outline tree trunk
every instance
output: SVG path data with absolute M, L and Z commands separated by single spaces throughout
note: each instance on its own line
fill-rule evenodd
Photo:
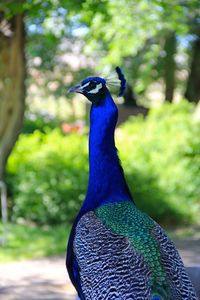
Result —
M 185 96 L 190 102 L 194 102 L 197 103 L 200 99 L 200 35 L 199 35 L 194 43 L 193 48 L 193 53 L 191 65 L 190 72 L 188 79 L 187 84 L 185 95 Z
M 22 127 L 25 105 L 25 63 L 25 38 L 24 19 L 22 14 L 18 14 L 8 21 L 0 13 L 0 180 L 3 178 L 7 159 L 16 141 Z
M 124 95 L 124 105 L 133 107 L 137 107 L 136 97 L 131 86 L 132 85 L 127 84 Z
M 173 100 L 175 85 L 175 75 L 176 65 L 175 61 L 176 47 L 176 36 L 174 32 L 169 32 L 166 37 L 164 48 L 166 56 L 165 55 L 164 62 L 164 72 L 165 92 L 165 100 L 170 102 L 174 101 Z

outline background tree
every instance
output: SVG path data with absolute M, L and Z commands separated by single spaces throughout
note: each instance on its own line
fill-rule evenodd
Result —
M 101 67 L 109 64 L 114 65 L 121 63 L 124 67 L 127 74 L 131 74 L 132 84 L 137 94 L 144 94 L 151 83 L 163 80 L 165 92 L 164 99 L 171 101 L 173 100 L 175 88 L 185 86 L 185 81 L 177 80 L 177 71 L 184 70 L 185 66 L 177 57 L 182 55 L 183 43 L 185 54 L 188 50 L 189 44 L 182 42 L 188 40 L 191 33 L 191 29 L 194 17 L 194 13 L 197 17 L 199 11 L 200 5 L 199 1 L 195 0 L 189 2 L 177 0 L 172 2 L 155 0 L 149 1 L 136 1 L 125 0 L 121 1 L 102 1 L 96 6 L 90 1 L 86 1 L 81 15 L 81 19 L 88 27 L 88 42 L 85 49 L 91 53 L 97 51 L 101 61 Z
M 164 61 L 164 73 L 165 93 L 165 100 L 172 102 L 174 96 L 175 82 L 175 76 L 176 68 L 175 55 L 177 50 L 176 47 L 177 45 L 176 40 L 176 36 L 175 32 L 171 31 L 170 31 L 168 32 L 167 32 L 164 45 L 165 56 Z
M 193 51 L 191 64 L 190 71 L 188 78 L 185 96 L 190 102 L 198 102 L 200 98 L 200 33 L 199 31 L 199 35 L 197 35 L 193 44 Z
M 27 69 L 27 83 L 29 88 L 32 82 L 36 83 L 45 96 L 50 94 L 56 97 L 65 94 L 66 87 L 73 79 L 78 81 L 81 77 L 89 75 L 98 63 L 99 68 L 104 69 L 107 73 L 117 64 L 122 64 L 128 78 L 129 88 L 125 97 L 125 103 L 131 103 L 127 100 L 133 98 L 130 102 L 135 105 L 138 100 L 144 99 L 151 85 L 157 83 L 165 90 L 163 98 L 172 102 L 176 87 L 186 90 L 185 94 L 189 101 L 198 101 L 200 92 L 199 87 L 199 14 L 200 4 L 198 0 L 184 1 L 178 0 L 171 2 L 165 0 L 137 1 L 128 0 L 100 1 L 63 1 L 43 0 L 31 1 L 13 0 L 6 3 L 0 3 L 0 18 L 1 22 L 0 29 L 0 61 L 1 65 L 0 78 L 0 165 L 0 177 L 2 178 L 4 172 L 6 160 L 16 140 L 21 128 L 24 111 L 25 91 L 25 78 Z M 186 68 L 186 63 L 181 63 L 179 58 L 181 48 L 186 58 L 192 57 L 189 67 L 187 86 L 185 78 L 178 77 L 177 73 Z M 66 54 L 75 53 L 80 62 L 74 70 L 70 63 L 70 59 L 66 60 Z M 194 42 L 192 52 L 191 43 L 191 35 Z M 27 44 L 25 49 L 25 27 Z M 25 50 L 28 63 L 26 69 Z M 132 91 L 136 96 L 132 97 Z
M 12 1 L 4 3 L 0 3 L 0 180 L 3 179 L 7 159 L 18 137 L 23 124 L 24 113 L 25 109 L 25 97 L 26 93 L 25 82 L 27 72 L 26 61 L 27 56 L 30 64 L 31 58 L 40 54 L 42 65 L 41 66 L 44 75 L 44 69 L 50 71 L 58 62 L 55 55 L 61 38 L 66 34 L 67 26 L 66 17 L 79 6 L 81 1 L 75 1 L 71 6 L 69 1 L 59 1 L 60 9 L 57 2 L 51 0 L 41 1 L 33 1 L 31 2 L 22 0 Z M 48 22 L 54 18 L 58 20 L 58 26 L 51 31 L 51 26 L 48 27 Z M 28 42 L 29 47 L 26 47 L 25 40 L 25 35 Z M 27 28 L 28 36 L 25 33 Z M 26 49 L 26 57 L 25 56 Z
M 6 161 L 16 141 L 22 126 L 25 106 L 25 79 L 26 73 L 25 68 L 25 49 L 24 51 L 25 39 L 24 16 L 20 11 L 7 20 L 4 10 L 0 14 L 0 179 L 3 179 Z
M 185 96 L 190 102 L 198 102 L 200 98 L 200 45 L 200 22 L 199 18 L 200 10 L 200 3 L 196 3 L 195 1 L 192 2 L 193 6 L 193 10 L 189 13 L 188 14 L 188 24 L 190 31 L 191 37 L 193 42 L 191 43 L 192 45 L 190 48 L 190 57 L 191 55 L 190 63 L 188 80 L 187 82 Z

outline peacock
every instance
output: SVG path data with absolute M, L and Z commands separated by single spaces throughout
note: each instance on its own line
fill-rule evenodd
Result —
M 136 205 L 126 182 L 115 144 L 114 134 L 118 116 L 118 111 L 107 85 L 119 85 L 120 91 L 118 96 L 122 96 L 126 86 L 126 80 L 120 68 L 116 67 L 116 77 L 105 78 L 99 77 L 89 77 L 68 91 L 82 94 L 91 102 L 89 144 L 89 177 L 86 197 L 72 227 L 68 243 L 66 263 L 69 276 L 78 293 L 81 300 L 191 300 L 197 299 L 194 289 L 185 269 L 177 250 L 162 228 L 151 218 L 145 213 L 139 210 Z

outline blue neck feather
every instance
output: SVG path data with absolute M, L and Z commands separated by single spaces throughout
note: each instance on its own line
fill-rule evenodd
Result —
M 114 139 L 114 132 L 118 117 L 118 110 L 108 90 L 106 96 L 98 105 L 93 104 L 91 108 L 90 117 L 89 155 L 89 179 L 87 195 L 81 210 L 82 213 L 93 209 L 106 203 L 126 201 L 128 200 L 133 201 L 133 200 L 125 180 L 122 168 L 119 161 Z
M 73 242 L 76 228 L 78 221 L 84 213 L 90 210 L 93 210 L 103 204 L 115 202 L 129 201 L 133 201 L 132 197 L 129 190 L 124 177 L 123 171 L 120 164 L 117 153 L 117 150 L 115 146 L 114 135 L 115 127 L 117 122 L 118 114 L 117 108 L 108 90 L 107 90 L 105 98 L 100 101 L 97 105 L 93 104 L 91 108 L 90 119 L 89 155 L 89 176 L 88 189 L 86 197 L 82 207 L 73 225 L 68 243 L 67 260 L 67 266 L 70 277 L 78 292 L 81 299 L 85 299 L 82 291 L 79 274 L 79 267 L 73 252 Z

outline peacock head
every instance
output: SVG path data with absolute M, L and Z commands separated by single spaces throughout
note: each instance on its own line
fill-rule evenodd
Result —
M 122 96 L 124 92 L 126 85 L 126 81 L 124 76 L 120 68 L 116 66 L 116 73 L 110 77 L 103 79 L 105 78 L 97 77 L 90 77 L 84 80 L 79 84 L 69 89 L 69 92 L 74 92 L 82 94 L 91 102 L 95 104 L 97 104 L 101 102 L 105 97 L 108 92 L 108 88 L 107 85 L 114 85 L 119 87 L 120 91 L 119 96 Z
M 104 79 L 100 77 L 89 77 L 81 82 L 81 84 L 79 84 L 73 87 L 68 91 L 70 92 L 74 92 L 82 94 L 90 101 L 93 103 L 97 103 L 98 102 L 105 97 L 108 90 L 107 88 L 105 79 Z

